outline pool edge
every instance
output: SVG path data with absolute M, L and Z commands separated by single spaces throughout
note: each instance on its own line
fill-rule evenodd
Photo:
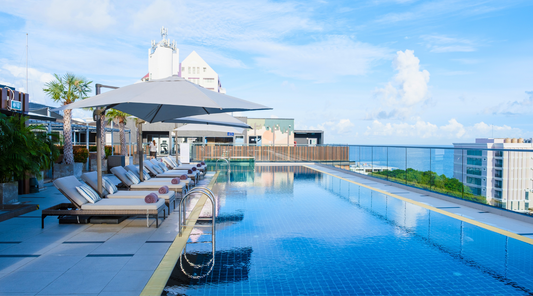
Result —
M 187 225 L 184 229 L 181 237 L 177 235 L 161 261 L 140 294 L 142 296 L 161 295 L 170 276 L 175 267 L 193 228 L 207 200 L 207 196 L 203 195 L 198 201 L 194 208 L 190 213 Z M 217 171 L 207 186 L 207 188 L 211 190 L 216 182 L 220 171 Z

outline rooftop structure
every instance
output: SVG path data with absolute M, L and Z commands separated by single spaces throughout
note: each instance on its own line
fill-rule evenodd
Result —
M 152 39 L 151 47 L 148 51 L 149 59 L 149 73 L 143 79 L 149 78 L 149 80 L 160 79 L 179 74 L 179 50 L 176 46 L 175 40 L 171 42 L 168 38 L 168 29 L 161 27 L 161 36 L 162 40 L 157 43 Z

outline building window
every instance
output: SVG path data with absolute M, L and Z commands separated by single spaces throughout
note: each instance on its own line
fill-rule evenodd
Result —
M 204 83 L 209 84 L 215 83 L 214 82 L 214 78 L 203 78 Z
M 203 67 L 203 71 L 205 74 L 206 71 L 206 67 Z
M 503 175 L 502 170 L 495 170 L 495 177 L 498 178 L 502 178 Z
M 188 74 L 191 74 L 191 67 L 188 67 Z
M 182 67 L 182 72 L 185 72 L 185 67 Z
M 482 164 L 482 159 L 478 158 L 472 158 L 468 157 L 467 159 L 467 163 L 468 165 L 472 165 L 481 166 Z
M 482 151 L 480 150 L 467 150 L 467 155 L 474 156 L 482 156 Z
M 503 151 L 495 151 L 494 154 L 495 157 L 503 157 Z
M 197 74 L 200 74 L 200 67 L 197 67 Z
M 467 174 L 475 175 L 480 176 L 481 176 L 482 172 L 480 168 L 478 168 L 468 167 L 467 170 Z
M 473 194 L 477 195 L 481 195 L 481 188 L 471 187 L 469 187 L 471 190 Z
M 495 180 L 495 186 L 493 187 L 501 189 L 502 187 L 502 181 L 498 180 Z
M 525 200 L 529 200 L 529 193 L 527 190 L 525 193 Z
M 481 180 L 480 178 L 468 177 L 467 178 L 467 183 L 470 184 L 477 185 L 481 185 Z
M 499 168 L 503 167 L 503 160 L 499 159 L 496 159 L 495 162 L 495 167 L 499 167 Z
M 196 74 L 196 67 L 192 67 L 192 74 Z
M 494 192 L 494 197 L 497 198 L 501 199 L 502 197 L 502 191 L 496 190 Z

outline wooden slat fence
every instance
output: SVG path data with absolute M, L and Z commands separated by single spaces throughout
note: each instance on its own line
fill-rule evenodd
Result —
M 349 161 L 349 146 L 221 146 L 197 145 L 192 147 L 193 153 L 193 157 L 195 161 L 213 158 L 227 157 L 231 158 L 240 157 L 252 157 L 257 161 L 283 162 L 284 161 Z

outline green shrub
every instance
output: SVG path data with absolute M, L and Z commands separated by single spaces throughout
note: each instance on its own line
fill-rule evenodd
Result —
M 107 159 L 109 155 L 110 156 L 112 153 L 112 146 L 105 146 L 105 156 Z
M 92 152 L 97 152 L 97 146 L 89 146 L 89 151 Z
M 77 162 L 86 163 L 89 153 L 88 149 L 84 147 L 75 146 L 73 149 L 74 157 L 74 161 Z
M 40 176 L 40 172 L 51 167 L 53 160 L 58 159 L 59 151 L 53 143 L 56 140 L 53 135 L 46 132 L 46 128 L 42 125 L 32 125 L 26 126 L 28 117 L 15 115 L 9 117 L 0 113 L 0 183 L 4 183 L 21 180 L 29 174 Z

